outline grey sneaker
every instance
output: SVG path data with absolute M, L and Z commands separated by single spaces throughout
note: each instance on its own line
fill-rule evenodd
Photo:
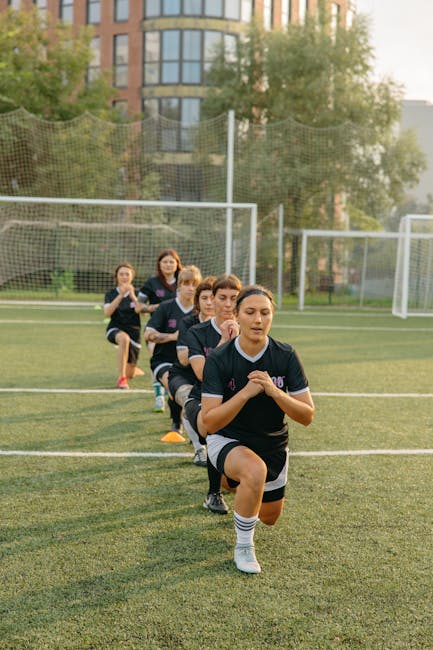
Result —
M 161 395 L 155 397 L 155 404 L 153 410 L 155 412 L 160 412 L 160 413 L 164 412 L 165 408 L 165 400 L 163 395 Z
M 209 493 L 206 497 L 203 503 L 203 507 L 207 508 L 209 510 L 214 513 L 221 514 L 223 515 L 228 513 L 229 509 L 222 496 L 220 492 L 215 493 Z
M 206 450 L 203 446 L 203 448 L 196 450 L 194 456 L 193 463 L 197 466 L 203 467 L 207 467 L 207 457 Z
M 261 572 L 261 567 L 257 561 L 255 553 L 255 549 L 253 545 L 246 545 L 236 544 L 234 551 L 234 561 L 238 569 L 243 572 L 253 574 Z

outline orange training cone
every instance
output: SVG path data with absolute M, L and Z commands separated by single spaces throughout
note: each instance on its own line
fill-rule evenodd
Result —
M 164 435 L 161 439 L 161 441 L 168 442 L 183 442 L 186 440 L 185 439 L 179 432 L 175 431 L 169 431 L 168 433 Z

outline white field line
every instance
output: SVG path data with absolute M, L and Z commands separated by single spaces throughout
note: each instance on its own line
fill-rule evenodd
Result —
M 127 390 L 111 389 L 86 389 L 50 388 L 0 388 L 0 393 L 34 393 L 73 394 L 132 394 L 136 393 L 145 394 L 152 394 L 155 392 L 151 389 L 131 389 Z
M 0 450 L 0 456 L 25 456 L 42 457 L 99 458 L 160 458 L 179 457 L 192 458 L 194 454 L 183 452 L 83 452 L 61 451 L 43 451 L 21 450 Z M 318 451 L 311 451 L 289 452 L 290 457 L 321 457 L 344 456 L 406 455 L 433 455 L 433 449 L 381 449 L 359 450 L 340 450 Z
M 46 388 L 21 388 L 17 387 L 13 388 L 0 388 L 0 393 L 26 393 L 79 394 L 115 394 L 119 395 L 138 394 L 153 394 L 153 390 L 149 389 L 131 389 L 127 390 L 111 389 L 90 389 Z M 433 398 L 433 393 L 378 393 L 334 392 L 312 392 L 312 396 L 327 397 L 340 397 L 363 398 Z
M 276 324 L 272 324 L 272 329 L 293 329 L 300 330 L 298 329 L 313 330 L 358 331 L 372 331 L 395 332 L 428 332 L 433 334 L 433 328 L 424 328 L 392 327 L 386 327 L 374 326 L 370 327 L 364 326 L 344 326 L 322 325 L 306 325 L 300 323 L 296 325 Z
M 81 321 L 61 320 L 50 320 L 26 319 L 22 320 L 16 319 L 1 319 L 0 324 L 32 324 L 55 325 L 97 325 L 101 326 L 104 325 L 103 321 L 87 321 L 79 320 Z

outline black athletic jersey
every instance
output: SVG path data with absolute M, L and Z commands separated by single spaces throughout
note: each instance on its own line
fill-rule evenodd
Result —
M 221 331 L 216 324 L 214 317 L 209 320 L 194 326 L 189 329 L 186 335 L 186 340 L 189 352 L 188 355 L 189 360 L 195 357 L 203 357 L 206 359 L 212 350 L 219 344 L 221 337 Z M 202 382 L 194 375 L 194 384 L 189 397 L 201 400 Z
M 269 337 L 265 348 L 254 358 L 248 356 L 240 347 L 237 337 L 211 352 L 205 363 L 202 390 L 202 396 L 223 398 L 223 402 L 227 401 L 248 383 L 248 374 L 254 370 L 267 371 L 278 388 L 293 395 L 304 392 L 308 389 L 308 383 L 300 360 L 292 346 Z M 285 414 L 275 401 L 263 392 L 248 401 L 231 422 L 216 433 L 245 442 L 247 446 L 258 452 L 285 446 L 288 438 L 288 428 L 285 419 Z
M 176 298 L 177 282 L 174 282 L 169 289 L 163 284 L 158 276 L 154 276 L 147 279 L 139 290 L 137 295 L 139 302 L 144 303 L 148 302 L 151 304 L 159 304 L 167 300 Z
M 118 307 L 113 313 L 107 326 L 106 331 L 113 329 L 119 329 L 129 334 L 136 342 L 140 342 L 140 316 L 135 311 L 135 302 L 131 300 L 131 299 L 128 293 L 121 301 Z M 115 298 L 120 294 L 117 288 L 113 288 L 105 294 L 104 305 L 111 304 Z
M 198 315 L 194 312 L 186 316 L 181 321 L 179 325 L 179 332 L 176 344 L 176 351 L 188 348 L 187 339 L 187 333 L 190 328 L 195 325 L 201 323 Z M 186 367 L 180 363 L 177 358 L 169 372 L 169 379 L 178 376 L 182 377 L 186 383 L 193 385 L 196 381 L 196 377 L 190 363 Z
M 186 309 L 182 307 L 178 299 L 176 298 L 161 303 L 157 310 L 151 316 L 145 329 L 152 329 L 162 333 L 175 333 L 179 328 L 180 322 L 192 311 L 193 306 Z M 167 343 L 155 344 L 155 346 L 150 365 L 153 370 L 163 363 L 168 362 L 172 364 L 177 360 L 177 356 L 176 349 L 177 341 L 171 341 Z

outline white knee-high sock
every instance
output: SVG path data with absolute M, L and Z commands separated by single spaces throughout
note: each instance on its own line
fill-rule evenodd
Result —
M 186 432 L 192 443 L 195 450 L 198 451 L 204 449 L 204 447 L 201 443 L 198 436 L 197 432 L 193 428 L 189 421 L 186 417 L 182 416 L 182 423 Z
M 235 529 L 237 537 L 237 543 L 244 545 L 253 545 L 253 541 L 254 537 L 255 527 L 258 520 L 258 516 L 255 516 L 247 518 L 240 515 L 236 512 L 234 512 L 234 519 Z

